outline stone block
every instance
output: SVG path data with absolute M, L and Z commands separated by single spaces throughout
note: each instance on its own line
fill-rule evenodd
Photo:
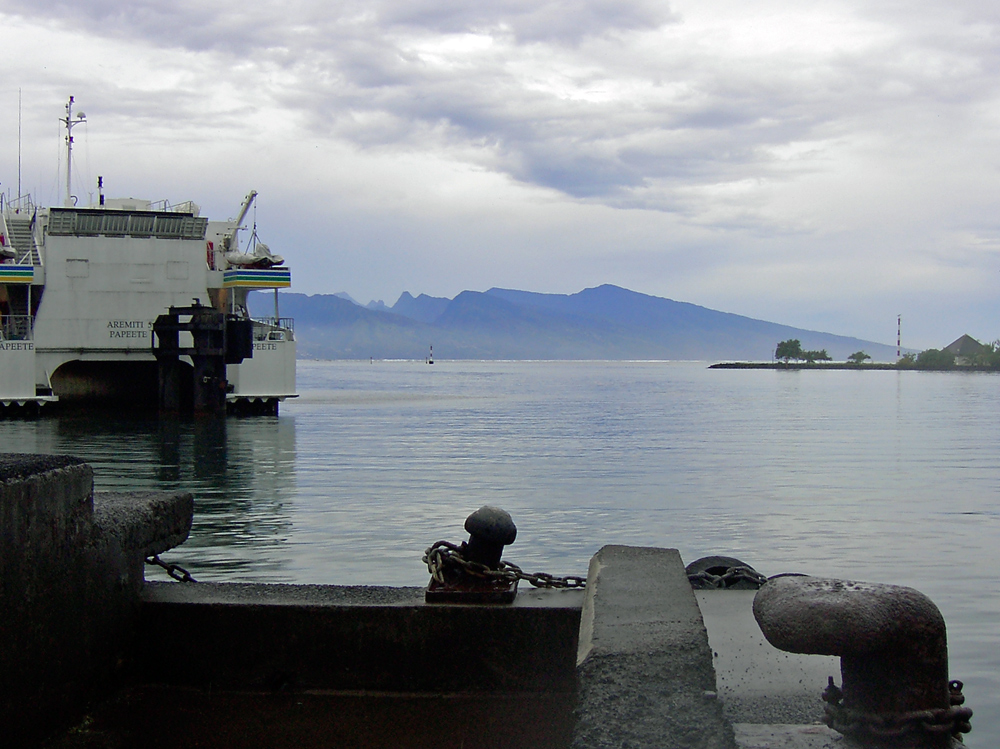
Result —
M 0 697 L 0 718 L 6 746 L 29 746 L 70 721 L 111 689 L 128 662 L 143 580 L 143 559 L 148 550 L 182 542 L 190 528 L 192 501 L 189 494 L 97 495 L 95 502 L 92 469 L 76 457 L 2 454 L 0 458 Z
M 736 749 L 733 727 L 725 720 L 717 697 L 715 675 L 706 631 L 682 561 L 677 550 L 618 546 L 605 546 L 592 558 L 582 616 L 577 674 L 578 688 L 577 722 L 572 747 L 581 749 Z

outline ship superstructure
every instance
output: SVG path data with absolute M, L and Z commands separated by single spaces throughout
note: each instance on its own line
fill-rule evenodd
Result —
M 153 323 L 172 308 L 202 308 L 252 337 L 252 346 L 243 343 L 242 359 L 221 351 L 227 362 L 223 386 L 230 407 L 276 413 L 279 401 L 295 396 L 295 341 L 292 319 L 279 317 L 277 289 L 291 286 L 291 270 L 252 235 L 245 253 L 240 249 L 239 236 L 256 192 L 248 194 L 235 220 L 209 221 L 192 202 L 176 205 L 131 199 L 105 200 L 102 192 L 97 206 L 38 207 L 28 195 L 0 202 L 0 404 L 6 406 L 80 400 L 155 403 L 163 385 Z M 254 289 L 275 290 L 275 313 L 273 318 L 250 320 L 246 295 Z M 180 351 L 190 351 L 192 333 L 181 332 Z M 180 363 L 193 369 L 192 357 L 183 353 Z M 65 121 L 73 122 L 70 100 Z

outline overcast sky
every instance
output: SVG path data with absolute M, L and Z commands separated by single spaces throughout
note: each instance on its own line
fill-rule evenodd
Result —
M 792 325 L 894 343 L 897 313 L 903 316 L 903 345 L 939 348 L 966 332 L 986 342 L 1000 336 L 1000 4 L 974 1 L 592 0 L 547 3 L 542 0 L 289 0 L 277 4 L 227 0 L 91 0 L 85 3 L 0 1 L 3 87 L 0 91 L 0 190 L 17 192 L 18 88 L 22 104 L 22 189 L 44 204 L 60 203 L 64 159 L 58 119 L 70 94 L 89 121 L 75 130 L 74 191 L 86 202 L 103 174 L 108 196 L 196 201 L 208 217 L 233 217 L 247 190 L 256 189 L 258 234 L 293 267 L 293 291 L 311 294 L 346 291 L 359 300 L 395 301 L 402 291 L 444 296 L 496 286 L 567 294 L 604 283 Z

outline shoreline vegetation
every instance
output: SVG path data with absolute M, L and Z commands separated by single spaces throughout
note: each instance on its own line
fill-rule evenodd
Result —
M 830 370 L 866 370 L 990 372 L 1000 372 L 1000 340 L 987 344 L 981 344 L 973 339 L 964 337 L 944 349 L 930 349 L 917 353 L 905 353 L 896 363 L 872 362 L 870 356 L 863 351 L 854 352 L 844 362 L 833 362 L 825 350 L 815 351 L 803 351 L 799 340 L 793 339 L 779 342 L 774 351 L 775 361 L 770 362 L 734 361 L 721 362 L 711 365 L 709 369 L 762 369 L 795 370 L 815 369 Z M 963 347 L 956 353 L 959 343 Z M 968 339 L 969 343 L 964 343 L 962 339 Z
M 789 370 L 893 370 L 901 369 L 896 364 L 888 363 L 874 363 L 856 364 L 848 362 L 806 362 L 786 363 L 779 361 L 773 362 L 721 362 L 710 365 L 708 369 L 766 369 Z

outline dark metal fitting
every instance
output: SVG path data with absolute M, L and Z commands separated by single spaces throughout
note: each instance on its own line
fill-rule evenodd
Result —
M 707 556 L 687 564 L 686 573 L 693 589 L 740 590 L 757 590 L 767 581 L 766 577 L 744 562 L 735 558 L 723 556 Z
M 465 522 L 465 530 L 470 533 L 470 538 L 465 547 L 464 552 L 466 560 L 486 565 L 494 570 L 499 567 L 504 545 L 512 544 L 516 537 L 517 529 L 509 513 L 497 507 L 484 506 L 469 516 Z
M 969 730 L 970 709 L 956 705 L 955 684 L 948 680 L 946 624 L 939 610 L 927 596 L 909 587 L 841 580 L 797 576 L 772 579 L 756 594 L 752 610 L 765 638 L 776 648 L 790 652 L 841 656 L 842 687 L 829 686 L 825 695 L 827 724 L 867 747 L 910 747 L 914 749 L 935 749 L 951 746 L 952 737 Z

